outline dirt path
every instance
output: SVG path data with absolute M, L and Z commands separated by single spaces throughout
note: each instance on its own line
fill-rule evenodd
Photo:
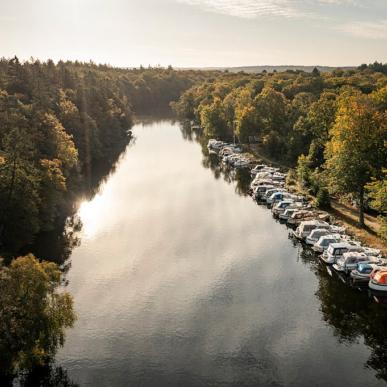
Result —
M 382 250 L 384 255 L 387 255 L 387 246 L 377 235 L 380 226 L 377 217 L 365 213 L 365 228 L 360 228 L 358 224 L 358 210 L 350 205 L 342 203 L 335 199 L 331 199 L 331 208 L 328 212 L 334 216 L 339 221 L 348 229 L 348 233 L 359 239 L 365 244 Z
M 348 234 L 349 234 L 358 239 L 364 244 L 381 250 L 386 257 L 387 253 L 387 244 L 380 239 L 377 234 L 380 226 L 377 217 L 365 213 L 365 229 L 358 226 L 358 210 L 348 204 L 342 203 L 335 199 L 331 199 L 331 209 L 327 210 L 336 220 L 346 227 Z M 246 150 L 253 154 L 257 158 L 268 164 L 282 168 L 284 171 L 288 171 L 290 167 L 275 161 L 264 155 L 258 144 L 245 145 Z M 304 193 L 301 189 L 299 193 Z

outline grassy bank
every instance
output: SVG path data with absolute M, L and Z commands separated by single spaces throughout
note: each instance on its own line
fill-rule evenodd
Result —
M 382 240 L 378 235 L 380 225 L 376 216 L 365 214 L 365 227 L 363 228 L 358 225 L 358 210 L 349 204 L 341 201 L 337 198 L 331 197 L 331 207 L 323 210 L 328 212 L 335 222 L 345 227 L 348 234 L 359 240 L 364 244 L 381 250 L 383 255 L 387 255 L 387 243 Z M 262 150 L 259 145 L 247 145 L 246 149 L 256 158 L 257 162 L 263 162 L 280 168 L 286 171 L 290 170 L 291 166 L 279 162 L 272 159 L 266 154 Z M 305 195 L 313 203 L 317 199 L 309 193 L 309 192 L 299 185 L 297 181 L 294 181 L 293 184 L 286 186 L 292 191 Z

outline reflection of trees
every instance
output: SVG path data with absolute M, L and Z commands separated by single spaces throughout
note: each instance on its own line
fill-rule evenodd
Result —
M 371 350 L 371 354 L 366 366 L 375 370 L 378 378 L 387 380 L 387 309 L 373 302 L 366 292 L 360 292 L 351 288 L 338 279 L 329 275 L 325 267 L 319 264 L 313 251 L 289 236 L 293 244 L 298 250 L 298 260 L 308 267 L 318 277 L 319 287 L 315 297 L 320 301 L 323 318 L 332 327 L 339 341 L 349 343 L 353 343 L 363 338 L 365 343 Z M 251 181 L 249 170 L 235 170 L 220 163 L 217 155 L 209 153 L 207 146 L 207 140 L 202 134 L 192 130 L 188 123 L 181 128 L 184 138 L 192 141 L 196 141 L 201 145 L 203 156 L 202 164 L 206 168 L 211 169 L 216 179 L 222 178 L 229 183 L 236 181 L 236 192 L 240 195 L 246 195 Z
M 326 266 L 319 264 L 313 251 L 297 242 L 293 240 L 294 244 L 299 250 L 298 257 L 301 262 L 310 268 L 310 270 L 317 276 L 319 286 L 316 295 L 321 304 L 321 311 L 324 321 L 334 328 L 334 333 L 340 342 L 351 344 L 355 343 L 364 338 L 364 343 L 371 349 L 371 355 L 367 362 L 366 366 L 375 370 L 377 377 L 387 381 L 387 308 L 377 304 L 369 296 L 368 291 L 360 291 L 349 286 L 338 278 L 337 274 L 329 275 Z
M 76 187 L 69 187 L 68 201 L 59 215 L 54 230 L 41 233 L 36 237 L 33 245 L 25 246 L 18 255 L 25 255 L 31 252 L 41 260 L 54 262 L 59 265 L 61 272 L 54 264 L 25 259 L 8 262 L 9 266 L 0 269 L 0 385 L 12 385 L 15 376 L 19 385 L 26 386 L 76 386 L 69 379 L 66 372 L 61 368 L 51 366 L 57 349 L 64 343 L 64 329 L 72 326 L 74 319 L 71 296 L 58 286 L 66 283 L 65 276 L 60 275 L 67 272 L 71 265 L 69 258 L 74 248 L 80 244 L 79 234 L 82 227 L 80 219 L 76 214 L 80 198 L 90 200 L 98 191 L 101 185 L 115 170 L 117 164 L 127 145 L 126 141 L 110 152 L 107 160 L 92 163 L 86 174 Z M 14 267 L 19 261 L 19 268 Z
M 195 141 L 199 143 L 201 147 L 203 156 L 202 165 L 206 168 L 211 169 L 216 179 L 222 178 L 228 183 L 236 182 L 235 192 L 242 196 L 247 196 L 251 179 L 249 170 L 245 169 L 239 169 L 237 170 L 229 166 L 222 163 L 217 155 L 209 152 L 207 145 L 208 140 L 201 130 L 193 129 L 188 121 L 180 124 L 180 126 L 183 138 L 189 141 Z
M 24 374 L 19 376 L 16 381 L 19 386 L 24 387 L 76 387 L 79 385 L 73 382 L 72 382 L 68 375 L 66 370 L 61 367 L 56 367 L 49 363 L 48 365 L 37 367 Z M 0 385 L 6 387 L 15 385 L 15 382 L 9 379 L 0 379 Z
M 80 218 L 76 215 L 72 215 L 64 221 L 64 223 L 62 227 L 49 232 L 41 233 L 36 239 L 34 245 L 27 248 L 24 250 L 32 251 L 34 255 L 40 258 L 40 259 L 52 261 L 56 263 L 62 267 L 64 272 L 67 272 L 71 264 L 68 260 L 74 248 L 80 245 L 80 240 L 79 236 L 82 226 Z M 26 253 L 28 251 L 22 251 L 22 253 Z
M 340 341 L 350 343 L 356 342 L 363 336 L 365 344 L 371 349 L 371 355 L 367 362 L 367 366 L 375 370 L 377 377 L 382 379 L 387 380 L 387 310 L 372 301 L 368 296 L 366 292 L 360 292 L 347 286 L 342 282 L 330 276 L 327 272 L 325 267 L 320 266 L 316 272 L 319 282 L 319 288 L 316 295 L 321 303 L 321 310 L 324 320 L 334 328 L 334 331 Z

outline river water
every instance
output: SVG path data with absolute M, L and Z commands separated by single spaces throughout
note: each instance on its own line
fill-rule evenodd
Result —
M 78 320 L 73 328 L 68 331 L 65 346 L 57 354 L 57 363 L 67 370 L 70 378 L 83 386 L 383 386 L 385 382 L 387 363 L 387 311 L 361 293 L 346 287 L 321 268 L 313 255 L 291 240 L 288 229 L 273 219 L 270 210 L 256 204 L 245 194 L 246 176 L 224 173 L 192 136 L 171 120 L 138 123 L 133 129 L 134 140 L 120 160 L 115 171 L 101 187 L 99 192 L 92 200 L 81 205 L 79 212 L 83 225 L 80 246 L 74 249 L 68 274 L 68 289 L 74 297 Z

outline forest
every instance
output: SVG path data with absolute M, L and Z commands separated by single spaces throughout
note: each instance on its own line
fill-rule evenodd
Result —
M 255 144 L 263 155 L 294 169 L 293 173 L 300 184 L 319 199 L 322 205 L 329 205 L 329 195 L 335 195 L 356 204 L 359 210 L 359 223 L 364 226 L 364 209 L 371 208 L 379 213 L 381 224 L 379 233 L 382 238 L 387 239 L 387 180 L 387 65 L 376 62 L 369 65 L 362 65 L 355 69 L 337 69 L 328 73 L 322 73 L 316 68 L 310 73 L 298 70 L 253 74 L 240 73 L 234 74 L 224 73 L 212 81 L 208 80 L 187 90 L 177 102 L 171 104 L 179 118 L 194 121 L 200 124 L 207 136 L 231 141 L 236 140 L 243 144 Z
M 317 195 L 328 192 L 357 200 L 361 211 L 366 203 L 380 213 L 382 221 L 381 236 L 387 237 L 386 207 L 387 81 L 386 64 L 361 65 L 357 70 L 336 70 L 330 73 L 321 73 L 316 69 L 310 73 L 297 70 L 252 74 L 223 71 L 176 70 L 171 67 L 124 69 L 91 63 L 40 61 L 32 59 L 23 63 L 16 58 L 0 59 L 0 257 L 0 374 L 11 378 L 21 370 L 48 363 L 64 340 L 64 329 L 73 325 L 76 318 L 71 297 L 66 291 L 57 291 L 62 282 L 63 260 L 53 264 L 56 258 L 29 254 L 32 245 L 44 234 L 56 229 L 63 230 L 75 212 L 79 198 L 91 196 L 102 179 L 101 164 L 107 174 L 131 139 L 131 127 L 136 115 L 170 112 L 170 105 L 180 119 L 199 122 L 207 136 L 223 139 L 237 139 L 242 143 L 256 142 L 263 153 L 295 169 L 298 180 Z
M 155 114 L 169 109 L 169 102 L 177 100 L 182 93 L 196 83 L 210 79 L 216 72 L 179 71 L 169 68 L 118 69 L 93 63 L 40 61 L 32 59 L 22 63 L 16 58 L 0 60 L 0 258 L 0 361 L 0 385 L 3 376 L 11 378 L 20 371 L 48 363 L 64 340 L 64 329 L 71 326 L 75 320 L 71 297 L 67 292 L 58 290 L 63 280 L 64 260 L 54 256 L 34 256 L 30 253 L 36 240 L 47 234 L 42 244 L 47 244 L 53 230 L 59 230 L 59 243 L 70 244 L 65 229 L 76 210 L 79 198 L 91 196 L 105 174 L 110 170 L 131 139 L 131 128 L 135 114 Z

